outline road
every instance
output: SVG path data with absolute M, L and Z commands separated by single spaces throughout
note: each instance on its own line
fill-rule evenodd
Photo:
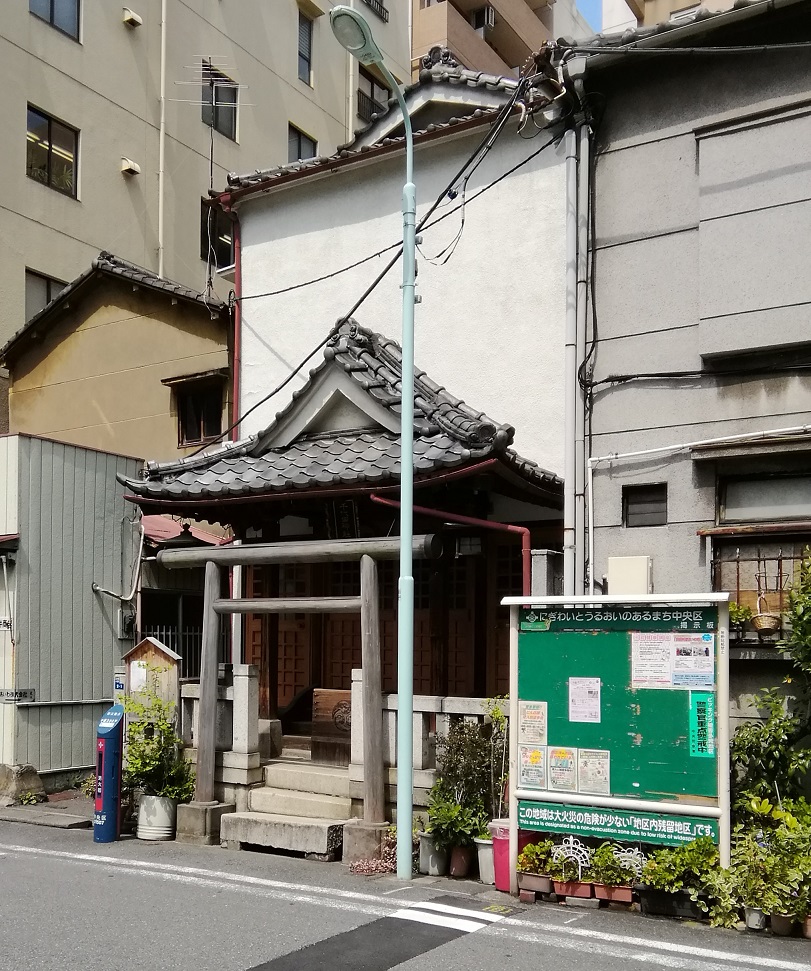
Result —
M 526 906 L 481 885 L 423 878 L 404 885 L 392 877 L 358 878 L 341 865 L 318 864 L 278 855 L 140 842 L 132 839 L 109 845 L 94 844 L 89 831 L 64 831 L 0 822 L 0 969 L 110 971 L 249 971 L 390 971 L 501 971 L 509 966 L 534 971 L 651 971 L 669 968 L 693 971 L 807 971 L 811 963 L 811 941 L 779 939 L 645 918 L 624 912 L 588 911 L 550 904 Z

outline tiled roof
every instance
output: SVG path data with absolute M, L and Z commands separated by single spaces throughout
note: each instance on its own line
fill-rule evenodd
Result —
M 0 360 L 4 360 L 26 336 L 33 333 L 58 308 L 67 302 L 74 295 L 96 280 L 105 276 L 123 279 L 174 298 L 192 302 L 207 309 L 214 318 L 227 309 L 227 305 L 214 295 L 208 297 L 198 292 L 168 279 L 159 277 L 154 273 L 102 250 L 89 268 L 62 289 L 47 305 L 18 330 L 0 350 Z
M 167 463 L 148 463 L 144 480 L 120 479 L 135 495 L 144 499 L 178 500 L 215 500 L 330 487 L 353 487 L 397 483 L 400 475 L 400 435 L 382 428 L 301 437 L 287 447 L 271 446 L 273 424 L 269 429 L 240 442 L 227 445 L 213 453 Z M 414 468 L 418 479 L 494 457 L 530 484 L 556 493 L 561 489 L 561 480 L 510 449 L 515 430 L 510 425 L 501 425 L 448 393 L 415 367 L 415 415 Z M 319 372 L 336 364 L 378 404 L 399 415 L 401 410 L 402 357 L 400 347 L 393 341 L 351 322 L 342 324 L 325 351 L 325 359 L 295 397 L 306 394 Z M 297 407 L 295 400 L 277 416 L 277 422 Z
M 397 99 L 393 97 L 388 100 L 386 113 L 372 116 L 370 123 L 355 132 L 351 141 L 339 147 L 334 155 L 316 157 L 241 175 L 234 173 L 228 174 L 227 181 L 230 189 L 248 188 L 306 170 L 316 170 L 325 169 L 339 161 L 367 152 L 374 148 L 390 147 L 404 142 L 404 136 L 382 138 L 371 146 L 365 144 L 361 147 L 353 148 L 359 138 L 367 133 L 392 111 L 399 111 Z M 418 81 L 403 88 L 406 101 L 417 91 L 431 85 L 476 88 L 504 92 L 506 100 L 519 83 L 516 79 L 465 69 L 446 57 L 441 50 L 431 68 L 425 67 L 420 73 Z M 447 122 L 430 124 L 413 133 L 415 138 L 451 129 L 464 122 L 493 115 L 499 110 L 478 107 L 462 115 L 449 118 Z

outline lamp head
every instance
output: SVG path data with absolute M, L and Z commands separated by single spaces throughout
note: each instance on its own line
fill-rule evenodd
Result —
M 356 10 L 344 5 L 337 5 L 330 11 L 330 22 L 332 30 L 339 43 L 363 65 L 379 64 L 383 62 L 383 56 L 375 41 L 368 23 Z

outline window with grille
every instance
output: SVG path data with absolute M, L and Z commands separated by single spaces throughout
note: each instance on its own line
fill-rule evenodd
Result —
M 622 493 L 623 515 L 623 525 L 627 527 L 637 527 L 667 525 L 667 486 L 665 482 L 660 484 L 623 486 Z
M 223 210 L 203 199 L 201 205 L 200 257 L 204 260 L 210 260 L 219 269 L 234 265 L 233 231 L 231 220 Z
M 388 103 L 391 93 L 388 88 L 379 81 L 368 71 L 360 66 L 359 73 L 359 81 L 357 115 L 366 122 L 370 122 L 374 114 L 380 115 L 386 112 Z
M 202 65 L 202 122 L 235 142 L 237 135 L 238 84 L 212 66 L 209 61 L 203 60 Z
M 76 172 L 78 148 L 78 131 L 35 108 L 29 105 L 27 112 L 27 138 L 26 173 L 28 177 L 53 189 L 75 198 L 76 194 Z
M 29 0 L 29 11 L 39 18 L 45 21 L 58 30 L 77 40 L 79 39 L 80 6 L 80 0 Z
M 315 157 L 317 153 L 317 145 L 316 141 L 312 139 L 290 123 L 288 127 L 288 163 Z
M 307 84 L 312 86 L 312 57 L 313 35 L 313 21 L 299 10 L 298 39 L 298 78 Z

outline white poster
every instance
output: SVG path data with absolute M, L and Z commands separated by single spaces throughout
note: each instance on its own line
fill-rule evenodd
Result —
M 672 676 L 672 684 L 677 687 L 704 688 L 714 688 L 714 635 L 709 633 L 684 633 L 674 632 L 673 637 Z
M 528 788 L 547 789 L 546 758 L 546 748 L 542 746 L 524 745 L 519 745 L 519 787 Z
M 148 670 L 146 661 L 133 661 L 130 665 L 130 692 L 133 693 L 143 690 L 147 684 L 147 676 Z
M 672 688 L 671 662 L 672 638 L 671 632 L 633 632 L 631 636 L 632 654 L 632 687 Z
M 548 749 L 548 768 L 549 790 L 569 792 L 577 792 L 577 749 L 566 747 L 550 747 Z
M 585 749 L 581 748 L 578 752 L 578 792 L 597 795 L 610 795 L 610 752 L 606 750 Z
M 547 702 L 535 702 L 519 701 L 519 743 L 525 743 L 543 746 L 547 745 Z
M 578 677 L 569 679 L 569 722 L 600 723 L 601 719 L 601 682 L 599 678 L 587 678 Z

